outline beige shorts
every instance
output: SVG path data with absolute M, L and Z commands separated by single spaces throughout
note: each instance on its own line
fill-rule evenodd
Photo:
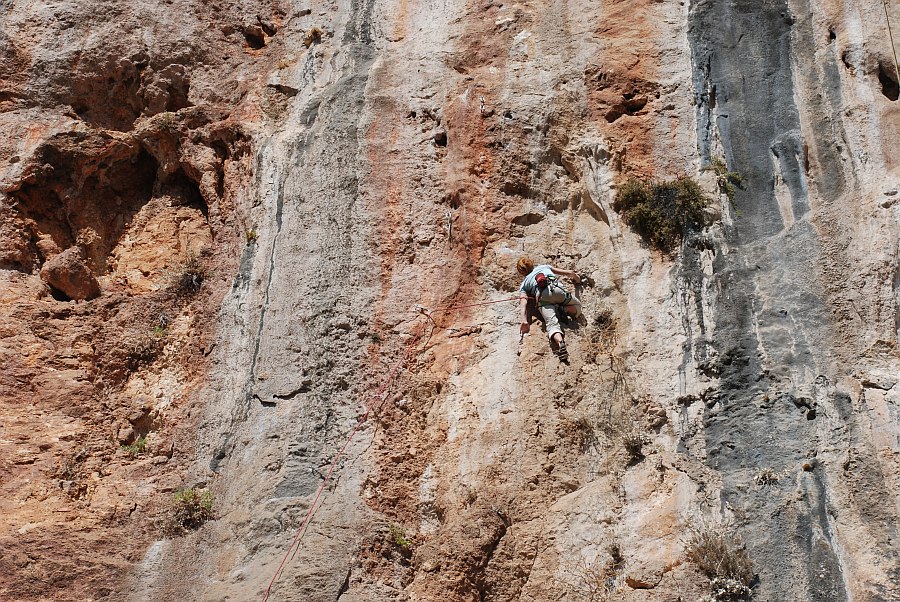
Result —
M 555 333 L 563 333 L 556 312 L 556 306 L 562 306 L 567 313 L 575 317 L 581 316 L 581 303 L 579 299 L 573 295 L 569 294 L 567 300 L 567 294 L 564 289 L 551 283 L 547 288 L 540 296 L 538 305 L 538 309 L 545 323 L 546 330 L 548 337 L 552 338 Z

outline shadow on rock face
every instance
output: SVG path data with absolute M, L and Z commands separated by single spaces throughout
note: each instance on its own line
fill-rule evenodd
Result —
M 66 132 L 53 137 L 37 152 L 18 188 L 7 191 L 14 201 L 18 219 L 30 232 L 37 248 L 33 263 L 39 263 L 74 245 L 81 247 L 85 264 L 97 275 L 106 271 L 106 258 L 131 218 L 150 199 L 157 170 L 156 161 L 133 140 L 104 133 Z

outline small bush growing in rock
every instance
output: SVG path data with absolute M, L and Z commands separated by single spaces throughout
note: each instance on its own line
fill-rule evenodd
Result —
M 607 548 L 609 558 L 604 561 L 600 555 L 591 563 L 582 557 L 568 572 L 572 578 L 569 587 L 582 598 L 590 602 L 605 602 L 616 590 L 620 571 L 624 560 L 618 544 L 614 543 Z
M 596 314 L 594 320 L 594 325 L 598 331 L 602 332 L 611 329 L 615 327 L 615 322 L 612 310 L 608 308 L 601 308 Z
M 742 601 L 750 599 L 752 592 L 751 588 L 738 580 L 731 578 L 726 578 L 716 577 L 711 580 L 711 597 L 714 602 Z
M 123 445 L 122 448 L 125 452 L 133 458 L 141 454 L 146 450 L 147 440 L 145 436 L 140 436 L 132 443 L 128 445 Z
M 212 493 L 208 491 L 202 491 L 192 488 L 176 491 L 173 501 L 173 504 L 163 522 L 163 530 L 170 535 L 182 535 L 201 526 L 213 517 L 212 510 Z
M 196 255 L 189 255 L 186 260 L 177 267 L 174 271 L 169 274 L 169 279 L 168 290 L 177 297 L 181 298 L 193 296 L 199 291 L 207 274 L 199 259 Z
M 583 414 L 578 416 L 570 422 L 571 425 L 570 430 L 573 439 L 578 445 L 582 452 L 586 452 L 598 444 L 597 427 L 594 420 L 589 415 Z
M 773 485 L 778 483 L 781 475 L 780 475 L 770 468 L 763 468 L 754 476 L 754 481 L 757 486 L 762 487 Z
M 177 116 L 172 112 L 167 111 L 159 114 L 158 121 L 162 129 L 169 131 L 173 130 L 177 128 Z
M 154 333 L 141 333 L 130 337 L 124 338 L 122 346 L 125 352 L 124 364 L 126 369 L 133 372 L 142 366 L 152 364 L 159 355 L 163 349 L 163 344 L 162 337 L 158 336 Z
M 721 192 L 725 194 L 731 203 L 733 202 L 736 191 L 735 187 L 742 188 L 743 181 L 743 177 L 737 172 L 728 171 L 725 161 L 715 156 L 707 169 L 712 169 L 716 175 L 718 186 Z
M 611 356 L 617 344 L 617 331 L 616 321 L 613 312 L 607 308 L 602 308 L 597 313 L 590 328 L 587 349 L 587 357 L 593 361 L 599 363 L 598 358 L 601 356 Z
M 635 431 L 625 432 L 622 438 L 623 447 L 628 455 L 629 460 L 629 464 L 636 464 L 645 458 L 643 451 L 643 446 L 651 442 L 648 435 Z
M 412 544 L 411 540 L 407 537 L 406 530 L 401 526 L 392 524 L 388 526 L 388 530 L 392 543 L 397 547 L 403 550 L 408 550 Z
M 750 586 L 754 577 L 752 563 L 740 538 L 729 524 L 721 523 L 715 524 L 704 522 L 693 525 L 686 547 L 686 557 L 710 578 L 713 599 L 722 602 L 730 602 L 748 600 L 752 592 Z
M 709 204 L 709 200 L 698 183 L 691 178 L 683 177 L 675 180 L 659 182 L 644 182 L 634 179 L 628 180 L 620 189 L 615 200 L 614 206 L 621 214 L 624 221 L 657 249 L 670 253 L 680 244 L 686 231 L 700 227 L 703 222 L 703 209 Z
M 573 422 L 576 430 L 585 440 L 593 440 L 596 436 L 594 422 L 590 416 L 586 415 L 579 415 Z
M 171 321 L 170 317 L 164 310 L 157 315 L 150 332 L 153 337 L 157 339 L 162 339 L 166 337 L 168 333 L 168 327 Z

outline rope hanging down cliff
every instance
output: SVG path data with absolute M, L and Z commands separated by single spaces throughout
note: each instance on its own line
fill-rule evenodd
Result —
M 374 412 L 378 411 L 386 400 L 389 387 L 395 380 L 404 364 L 415 356 L 426 350 L 435 330 L 439 328 L 432 316 L 454 310 L 520 300 L 520 296 L 516 296 L 492 301 L 448 306 L 444 308 L 432 311 L 417 305 L 416 310 L 419 315 L 414 320 L 419 322 L 420 331 L 412 336 L 400 358 L 393 366 L 386 379 L 370 403 L 365 404 L 365 411 L 334 458 L 322 482 L 317 490 L 311 505 L 266 589 L 262 601 L 267 602 L 273 586 L 283 571 L 288 559 L 293 557 L 300 548 L 299 543 L 315 513 L 321 506 L 316 507 L 340 459 L 344 454 L 358 431 Z M 425 317 L 428 321 L 418 321 Z M 415 350 L 423 340 L 421 347 Z

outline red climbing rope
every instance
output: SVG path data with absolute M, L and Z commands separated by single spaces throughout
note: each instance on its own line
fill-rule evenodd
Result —
M 500 303 L 512 301 L 517 301 L 521 298 L 517 296 L 518 297 L 511 297 L 498 300 L 476 303 L 460 305 L 451 306 L 435 311 L 435 313 L 442 313 L 450 310 L 481 306 Z
M 388 377 L 378 392 L 375 400 L 366 410 L 353 429 L 333 460 L 327 472 L 305 517 L 273 577 L 265 591 L 263 602 L 267 601 L 272 587 L 281 573 L 288 558 L 300 539 L 313 514 L 317 504 L 339 460 L 344 453 L 359 429 L 368 419 L 370 414 L 384 403 L 387 389 L 393 381 L 397 374 L 399 369 L 408 357 L 409 347 L 390 372 Z

